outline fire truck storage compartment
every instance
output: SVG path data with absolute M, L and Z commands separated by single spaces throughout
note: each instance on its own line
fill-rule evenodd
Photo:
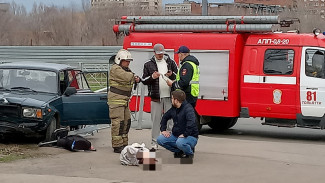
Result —
M 229 50 L 191 50 L 191 54 L 197 58 L 200 62 L 200 90 L 198 98 L 202 99 L 211 100 L 228 100 L 228 92 L 229 58 Z

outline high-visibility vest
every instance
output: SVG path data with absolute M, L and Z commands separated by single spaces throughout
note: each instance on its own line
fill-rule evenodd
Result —
M 192 78 L 190 82 L 191 90 L 191 95 L 194 97 L 198 97 L 199 93 L 199 77 L 200 75 L 198 66 L 194 63 L 190 61 L 186 61 L 182 64 L 186 63 L 190 63 L 193 68 L 193 74 Z M 176 77 L 176 81 L 179 81 L 180 79 L 180 69 L 179 69 Z

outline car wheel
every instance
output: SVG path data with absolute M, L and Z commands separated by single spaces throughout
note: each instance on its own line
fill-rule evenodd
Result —
M 54 140 L 56 139 L 51 139 L 53 133 L 57 128 L 57 121 L 55 117 L 51 117 L 49 126 L 48 127 L 46 131 L 45 137 L 45 141 L 49 141 Z

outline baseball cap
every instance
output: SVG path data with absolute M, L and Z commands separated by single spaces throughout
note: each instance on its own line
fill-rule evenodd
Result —
M 165 53 L 164 46 L 163 45 L 158 43 L 159 44 L 155 44 L 154 47 L 154 52 L 157 54 L 164 54 Z
M 190 51 L 188 47 L 184 46 L 180 46 L 177 52 L 175 53 L 189 53 Z

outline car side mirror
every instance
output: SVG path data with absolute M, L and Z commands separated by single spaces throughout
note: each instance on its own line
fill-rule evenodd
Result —
M 64 95 L 69 96 L 74 94 L 78 92 L 77 91 L 75 87 L 67 87 L 65 93 L 64 91 Z

